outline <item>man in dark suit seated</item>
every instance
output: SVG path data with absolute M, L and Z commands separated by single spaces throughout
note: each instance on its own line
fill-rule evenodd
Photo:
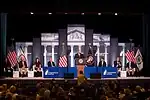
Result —
M 120 73 L 122 68 L 122 64 L 120 60 L 120 57 L 117 57 L 116 61 L 114 61 L 114 67 L 117 67 L 118 71 L 118 76 L 120 76 Z
M 100 60 L 98 67 L 106 67 L 106 61 L 105 63 L 104 58 L 101 58 L 101 62 Z
M 134 76 L 137 71 L 137 65 L 133 62 L 128 62 L 126 66 L 127 76 Z
M 27 67 L 28 69 L 27 64 L 23 57 L 21 57 L 21 61 L 19 63 L 19 67 L 20 71 L 19 69 L 21 76 L 21 77 L 25 77 L 26 76 L 27 78 Z
M 13 77 L 13 68 L 12 70 L 11 65 L 8 59 L 6 57 L 4 65 L 4 75 L 7 77 Z
M 55 67 L 55 63 L 51 60 L 53 59 L 51 57 L 49 62 L 48 60 L 48 67 Z

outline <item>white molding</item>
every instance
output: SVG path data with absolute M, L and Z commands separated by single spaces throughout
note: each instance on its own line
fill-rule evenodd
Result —
M 41 41 L 58 41 L 59 39 L 58 33 L 41 33 Z
M 19 45 L 32 46 L 33 44 L 33 42 L 16 42 L 16 46 Z
M 125 43 L 118 43 L 118 46 L 125 46 Z

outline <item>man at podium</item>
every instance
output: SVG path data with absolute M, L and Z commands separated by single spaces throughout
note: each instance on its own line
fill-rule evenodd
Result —
M 75 58 L 75 64 L 77 68 L 78 77 L 80 75 L 80 71 L 83 71 L 84 73 L 85 60 L 84 54 L 83 54 L 80 52 L 76 53 L 78 54 L 75 54 L 74 60 Z
M 76 53 L 74 58 L 76 59 L 79 58 L 85 58 L 84 55 L 85 54 L 82 54 L 79 50 L 77 54 Z

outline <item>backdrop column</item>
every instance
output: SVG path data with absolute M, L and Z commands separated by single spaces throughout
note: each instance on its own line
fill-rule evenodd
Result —
M 150 28 L 150 20 L 149 19 L 150 15 L 148 14 L 144 14 L 143 17 L 143 51 L 142 49 L 143 53 L 143 74 L 146 76 L 150 76 L 150 71 L 149 73 L 150 67 L 149 59 L 150 57 L 150 52 L 149 54 L 150 50 L 150 46 L 149 48 L 150 44 L 149 41 L 150 43 L 149 35 L 150 37 L 149 33 L 150 34 L 149 30 Z
M 41 51 L 42 51 L 41 48 L 42 50 L 41 45 L 41 38 L 33 38 L 33 50 L 32 52 L 33 56 L 32 57 L 33 63 L 37 57 L 39 58 L 43 66 L 43 55 Z
M 118 48 L 118 38 L 112 38 L 111 36 L 110 41 L 110 63 L 108 64 L 113 65 L 114 63 L 114 62 L 116 59 L 118 55 L 117 56 Z
M 65 51 L 64 49 L 65 53 L 64 51 L 65 55 L 67 55 L 67 30 L 65 29 L 59 29 L 59 47 L 58 52 L 59 56 L 58 57 L 58 64 L 59 62 L 59 57 L 61 56 L 62 50 L 62 43 L 64 43 L 64 45 Z
M 0 56 L 1 54 L 0 61 L 0 77 L 3 76 L 3 73 L 4 69 L 3 71 L 5 56 L 6 58 L 6 42 L 7 28 L 7 14 L 5 13 L 1 13 L 1 48 L 0 52 L 1 50 Z
M 93 47 L 93 30 L 91 29 L 86 29 L 85 34 L 85 46 L 84 51 L 85 57 L 87 57 L 89 48 L 89 44 L 91 44 L 92 49 Z

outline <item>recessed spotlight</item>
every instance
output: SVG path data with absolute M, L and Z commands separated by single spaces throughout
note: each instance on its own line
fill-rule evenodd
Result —
M 67 14 L 69 13 L 64 13 Z
M 84 13 L 81 13 L 81 15 L 84 15 Z
M 116 12 L 115 15 L 118 15 Z
M 48 13 L 50 15 L 53 13 Z
M 32 12 L 30 12 L 30 14 L 35 14 Z
M 98 13 L 98 15 L 101 15 L 101 13 Z

